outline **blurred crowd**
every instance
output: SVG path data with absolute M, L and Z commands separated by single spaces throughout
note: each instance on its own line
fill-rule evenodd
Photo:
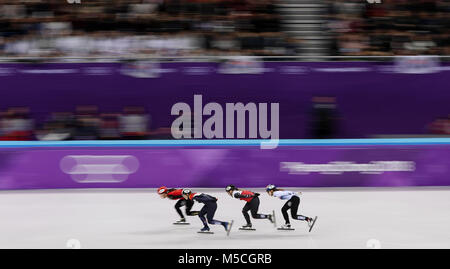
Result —
M 0 0 L 0 53 L 7 56 L 135 56 L 143 54 L 161 56 L 232 55 L 285 55 L 292 54 L 290 40 L 280 29 L 280 18 L 276 11 L 275 0 L 78 0 L 82 3 L 77 4 L 75 0 Z
M 97 106 L 79 106 L 74 113 L 70 112 L 59 112 L 53 113 L 41 123 L 37 124 L 31 116 L 28 108 L 22 107 L 11 108 L 1 114 L 0 125 L 0 140 L 7 141 L 46 140 L 58 141 L 59 140 L 97 140 L 106 139 L 110 140 L 121 139 L 133 140 L 140 139 L 163 138 L 170 135 L 170 130 L 162 128 L 152 131 L 149 129 L 151 121 L 150 116 L 146 113 L 144 108 L 140 107 L 125 107 L 121 113 L 99 113 Z
M 297 55 L 301 49 L 302 38 L 298 36 L 290 36 L 283 27 L 283 15 L 276 6 L 285 0 L 0 0 L 0 56 L 112 56 L 170 56 L 247 55 L 276 56 Z M 318 15 L 324 21 L 322 34 L 329 35 L 331 41 L 327 55 L 376 55 L 380 56 L 429 54 L 446 55 L 450 54 L 450 0 L 381 0 L 382 4 L 370 4 L 365 0 L 316 0 L 325 5 L 324 13 Z
M 448 117 L 440 117 L 434 120 L 428 127 L 429 131 L 433 134 L 438 135 L 450 135 L 450 115 L 446 116 Z
M 381 0 L 382 4 L 369 4 L 365 1 L 357 0 L 326 0 L 328 7 L 328 11 L 326 15 L 328 23 L 327 28 L 333 39 L 330 55 L 373 55 L 380 56 L 403 55 L 450 55 L 450 1 L 446 0 Z
M 146 112 L 144 107 L 134 106 L 124 107 L 121 113 L 101 113 L 97 106 L 77 106 L 74 112 L 56 112 L 46 115 L 43 119 L 35 120 L 27 107 L 12 107 L 0 113 L 0 141 L 24 141 L 33 140 L 52 141 L 75 140 L 133 140 L 156 139 L 173 139 L 170 127 L 151 128 L 151 116 Z M 319 139 L 340 138 L 337 131 L 340 127 L 340 116 L 337 105 L 336 98 L 331 96 L 317 96 L 312 99 L 312 108 L 308 116 L 309 121 L 307 138 Z M 426 126 L 427 131 L 420 135 L 445 136 L 450 135 L 450 115 L 437 118 Z M 188 125 L 183 128 L 190 128 Z M 409 134 L 416 136 L 417 134 Z

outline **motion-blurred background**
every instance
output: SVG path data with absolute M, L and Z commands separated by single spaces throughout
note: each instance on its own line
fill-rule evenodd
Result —
M 358 248 L 380 244 L 385 248 L 449 248 L 450 161 L 450 0 L 0 0 L 0 217 L 0 248 L 58 248 L 80 244 L 85 248 L 274 248 Z M 222 190 L 229 184 L 261 193 L 261 212 L 275 212 L 280 223 L 282 202 L 265 194 L 264 188 L 269 184 L 302 192 L 301 214 L 320 217 L 311 234 L 301 222 L 293 223 L 296 232 L 276 233 L 272 224 L 255 221 L 258 230 L 248 234 L 233 228 L 232 240 L 224 240 L 221 227 L 216 227 L 217 234 L 204 239 L 194 231 L 201 224 L 197 217 L 187 219 L 193 224 L 184 228 L 173 228 L 171 219 L 177 217 L 171 202 L 157 197 L 155 187 L 191 188 L 195 192 L 205 191 L 219 198 L 216 218 L 242 224 L 241 205 Z M 215 115 L 224 122 L 227 104 L 252 104 L 256 109 L 237 115 L 231 127 L 244 125 L 245 137 L 230 137 L 215 123 L 216 140 L 174 140 L 175 119 L 183 119 L 183 130 L 191 134 L 202 130 L 193 118 L 201 114 L 203 122 L 211 118 L 202 109 L 209 103 L 216 103 Z M 191 109 L 178 114 L 173 105 L 180 103 Z M 266 138 L 270 128 L 275 144 L 254 139 Z M 252 136 L 249 128 L 258 127 L 257 136 Z M 199 96 L 203 104 L 195 105 L 195 95 Z M 273 108 L 272 104 L 279 104 L 279 113 Z M 260 108 L 268 106 L 267 114 Z M 245 124 L 237 123 L 245 117 Z
M 383 0 L 378 4 L 371 4 L 363 0 L 154 0 L 83 0 L 31 0 L 2 0 L 0 8 L 0 53 L 4 56 L 112 56 L 197 56 L 220 55 L 310 56 L 323 55 L 378 55 L 382 56 L 427 54 L 446 55 L 450 52 L 449 34 L 450 2 L 443 0 Z
M 450 51 L 450 0 L 383 0 L 379 3 L 369 3 L 363 0 L 70 0 L 1 0 L 0 5 L 0 84 L 3 94 L 0 104 L 0 140 L 139 139 L 170 138 L 170 106 L 178 101 L 190 102 L 194 93 L 203 94 L 213 101 L 236 102 L 253 101 L 281 102 L 281 138 L 345 138 L 405 136 L 444 136 L 450 133 L 447 55 Z M 240 70 L 230 76 L 216 71 L 226 62 Z M 403 60 L 395 56 L 421 56 Z M 255 68 L 260 70 L 250 75 L 248 69 Z M 175 87 L 186 94 L 171 92 Z M 259 56 L 254 58 L 232 58 L 240 56 Z M 72 65 L 61 65 L 68 62 L 77 62 Z

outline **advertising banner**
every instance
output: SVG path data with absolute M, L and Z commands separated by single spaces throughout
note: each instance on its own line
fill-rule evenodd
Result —
M 332 138 L 359 138 L 380 135 L 429 134 L 429 123 L 441 117 L 447 117 L 449 113 L 450 93 L 448 86 L 450 68 L 449 64 L 407 59 L 398 64 L 374 62 L 280 62 L 228 61 L 223 63 L 203 62 L 163 63 L 154 62 L 108 63 L 0 64 L 0 86 L 2 90 L 1 109 L 17 106 L 28 106 L 36 125 L 40 126 L 54 112 L 74 112 L 77 106 L 88 105 L 97 105 L 100 113 L 119 113 L 127 106 L 142 106 L 151 117 L 150 129 L 169 128 L 176 117 L 171 114 L 171 107 L 180 101 L 193 107 L 194 95 L 201 95 L 204 103 L 217 103 L 224 107 L 228 103 L 279 104 L 279 130 L 281 139 L 314 138 L 314 115 L 318 116 L 314 101 L 324 97 L 332 97 L 334 123 Z
M 152 188 L 161 186 L 184 187 L 207 187 L 222 188 L 229 184 L 245 187 L 264 187 L 269 184 L 285 187 L 384 187 L 407 186 L 450 186 L 450 145 L 383 145 L 349 146 L 281 146 L 275 149 L 267 150 L 254 146 L 165 147 L 95 147 L 78 148 L 66 147 L 44 148 L 3 148 L 0 152 L 0 189 L 94 188 Z

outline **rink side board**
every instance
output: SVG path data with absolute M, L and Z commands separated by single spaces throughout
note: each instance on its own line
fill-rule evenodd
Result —
M 273 149 L 261 149 L 261 140 L 187 140 L 103 141 L 0 141 L 0 190 L 27 189 L 92 188 L 154 188 L 162 185 L 213 188 L 221 188 L 229 184 L 254 188 L 274 184 L 286 187 L 380 187 L 413 186 L 450 186 L 450 138 L 418 138 L 414 139 L 372 139 L 280 140 L 277 147 Z

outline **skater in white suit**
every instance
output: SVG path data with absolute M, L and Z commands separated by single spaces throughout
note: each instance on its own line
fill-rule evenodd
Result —
M 285 220 L 285 224 L 281 226 L 282 227 L 278 229 L 287 230 L 292 230 L 289 218 L 287 211 L 290 209 L 292 218 L 298 220 L 302 220 L 307 222 L 309 227 L 310 232 L 317 218 L 318 217 L 312 218 L 297 214 L 298 208 L 300 203 L 300 199 L 297 193 L 290 191 L 279 189 L 274 185 L 271 184 L 266 187 L 266 190 L 269 196 L 277 197 L 282 200 L 288 200 L 284 205 L 281 210 L 283 216 Z

